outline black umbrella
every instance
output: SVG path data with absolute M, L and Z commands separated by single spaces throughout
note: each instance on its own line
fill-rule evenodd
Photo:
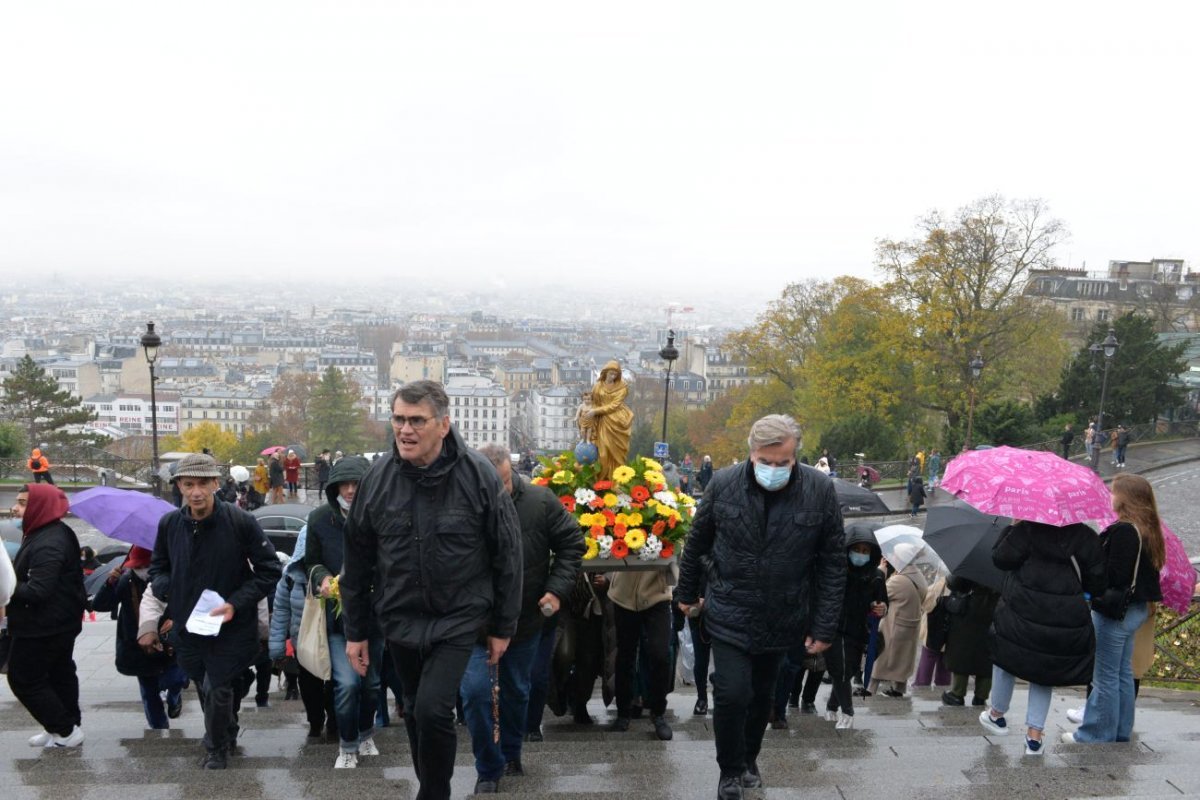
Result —
M 924 542 L 935 551 L 953 574 L 998 591 L 1001 589 L 1005 573 L 996 567 L 992 560 L 992 551 L 1000 533 L 1011 523 L 1010 519 L 982 513 L 960 499 L 948 504 L 931 506 L 928 511 L 925 527 Z
M 891 510 L 879 495 L 871 490 L 845 480 L 834 478 L 833 483 L 840 507 L 843 513 L 868 514 L 888 514 Z
M 110 572 L 117 567 L 123 564 L 125 560 L 124 558 L 115 558 L 105 563 L 104 563 L 90 574 L 84 577 L 84 582 L 85 590 L 89 598 L 93 597 L 100 589 Z

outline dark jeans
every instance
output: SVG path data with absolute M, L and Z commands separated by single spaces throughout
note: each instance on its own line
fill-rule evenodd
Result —
M 711 646 L 707 640 L 707 633 L 702 630 L 701 619 L 689 617 L 687 621 L 692 641 L 694 657 L 694 680 L 698 698 L 707 699 L 710 655 Z
M 1119 445 L 1116 447 L 1114 460 L 1119 464 L 1123 464 L 1125 460 L 1127 445 Z
M 862 657 L 862 647 L 854 642 L 848 642 L 839 634 L 824 653 L 825 662 L 832 681 L 832 691 L 826 705 L 827 710 L 834 711 L 840 710 L 848 716 L 854 716 L 851 686 L 851 679 L 855 675 Z
M 333 701 L 333 686 L 332 681 L 324 681 L 314 675 L 298 664 L 298 676 L 299 692 L 309 725 L 313 728 L 320 728 L 329 725 L 336 729 L 336 719 Z
M 800 645 L 784 655 L 775 687 L 772 708 L 777 718 L 782 719 L 786 718 L 787 702 L 792 691 L 798 689 L 798 684 L 802 684 L 800 701 L 802 705 L 810 705 L 814 704 L 825 670 L 804 670 L 803 662 L 807 655 L 804 645 Z
M 631 713 L 635 674 L 640 644 L 642 658 L 648 669 L 648 682 L 644 704 L 652 716 L 664 715 L 671 676 L 670 650 L 671 628 L 670 601 L 663 601 L 642 611 L 630 611 L 614 604 L 617 645 L 615 672 L 615 684 L 618 716 L 628 718 Z
M 42 472 L 34 473 L 35 483 L 41 483 L 43 480 L 51 485 L 56 485 L 50 472 L 48 471 Z
M 535 636 L 525 640 L 511 642 L 498 666 L 500 742 L 494 740 L 493 692 L 491 675 L 493 668 L 487 665 L 487 649 L 477 644 L 473 649 L 460 686 L 465 720 L 471 736 L 477 774 L 480 780 L 499 780 L 507 762 L 520 762 L 529 698 L 530 675 L 541 637 Z
M 557 639 L 558 619 L 556 615 L 546 620 L 539 637 L 539 643 L 532 667 L 525 731 L 529 733 L 537 731 L 541 727 L 549 690 L 549 683 L 551 679 L 551 664 Z
M 420 785 L 415 800 L 449 800 L 457 745 L 455 710 L 459 687 L 472 649 L 472 643 L 437 643 L 427 650 L 417 650 L 389 643 L 389 648 L 403 687 L 405 720 L 414 765 Z
M 755 762 L 760 751 L 774 691 L 784 653 L 751 654 L 715 638 L 711 645 L 714 668 L 712 677 L 713 695 L 713 723 L 718 765 L 722 777 L 741 776 L 748 764 Z
M 241 687 L 235 687 L 234 682 L 214 686 L 206 673 L 203 678 L 197 681 L 197 689 L 205 719 L 205 734 L 203 738 L 203 744 L 210 753 L 223 751 L 231 745 L 235 744 L 239 730 L 237 710 L 238 696 Z
M 165 690 L 168 694 L 168 703 L 173 704 L 181 701 L 181 692 L 187 686 L 188 680 L 181 667 L 173 663 L 162 675 L 138 676 L 139 687 L 147 723 L 153 729 L 169 729 L 169 718 L 160 693 Z
M 12 639 L 9 664 L 8 683 L 14 695 L 46 731 L 63 737 L 68 736 L 81 721 L 79 702 L 79 686 L 73 654 L 77 633 L 69 632 L 38 638 L 16 637 Z
M 254 664 L 256 690 L 255 695 L 256 703 L 268 702 L 272 676 L 272 663 L 264 650 L 261 658 Z
M 383 656 L 380 668 L 379 694 L 376 713 L 376 727 L 386 727 L 390 725 L 390 719 L 388 693 L 390 690 L 397 704 L 402 703 L 403 689 L 395 668 L 389 648 L 385 646 L 383 650 Z

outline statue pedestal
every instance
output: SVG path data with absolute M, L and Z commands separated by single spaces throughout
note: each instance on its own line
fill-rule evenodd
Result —
M 623 559 L 605 558 L 586 559 L 582 561 L 581 570 L 587 572 L 607 572 L 644 571 L 656 569 L 666 569 L 677 563 L 678 556 L 673 555 L 669 558 L 657 558 L 651 561 L 644 561 L 634 555 Z

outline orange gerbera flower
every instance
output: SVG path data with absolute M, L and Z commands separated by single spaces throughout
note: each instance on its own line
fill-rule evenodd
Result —
M 633 500 L 638 503 L 643 503 L 650 498 L 650 491 L 644 486 L 633 486 L 630 492 L 630 494 Z
M 594 490 L 598 492 L 605 491 L 611 489 L 613 485 L 612 481 L 608 480 L 602 480 L 596 482 L 593 487 Z
M 614 541 L 611 550 L 611 554 L 613 558 L 623 558 L 627 557 L 629 553 L 629 549 L 623 539 L 618 539 Z
M 606 508 L 600 511 L 600 512 L 606 519 L 609 526 L 615 525 L 617 515 L 610 509 Z
M 665 531 L 667 526 L 665 521 L 660 519 L 654 523 L 651 531 L 654 535 L 659 536 Z
M 590 533 L 593 538 L 598 538 L 604 535 L 606 530 L 604 526 L 597 525 L 590 528 Z
M 533 478 L 531 482 L 535 485 L 544 486 L 548 485 L 549 482 L 548 478 L 543 477 Z
M 668 558 L 672 556 L 674 551 L 674 544 L 669 541 L 663 543 L 660 555 L 663 558 Z
M 574 497 L 569 495 L 559 497 L 560 502 L 568 513 L 573 513 L 576 509 L 576 502 Z
M 668 518 L 667 523 L 669 529 L 672 530 L 676 527 L 677 519 L 674 515 Z
M 624 537 L 627 531 L 627 526 L 623 524 L 616 524 L 613 529 L 612 535 L 616 538 L 620 539 Z
M 602 497 L 597 497 L 588 503 L 588 506 L 594 510 L 599 510 L 605 508 L 605 503 Z

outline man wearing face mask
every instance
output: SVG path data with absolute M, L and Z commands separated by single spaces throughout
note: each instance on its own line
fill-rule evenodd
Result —
M 785 652 L 802 640 L 808 653 L 824 653 L 837 632 L 847 574 L 842 517 L 831 479 L 812 468 L 796 463 L 800 432 L 791 416 L 769 415 L 754 423 L 749 434 L 749 460 L 715 472 L 700 505 L 682 558 L 676 595 L 680 609 L 687 615 L 697 602 L 703 558 L 711 559 L 704 609 L 704 626 L 711 639 L 713 663 L 713 720 L 719 775 L 718 800 L 743 798 L 743 789 L 763 786 L 757 763 L 776 679 Z

